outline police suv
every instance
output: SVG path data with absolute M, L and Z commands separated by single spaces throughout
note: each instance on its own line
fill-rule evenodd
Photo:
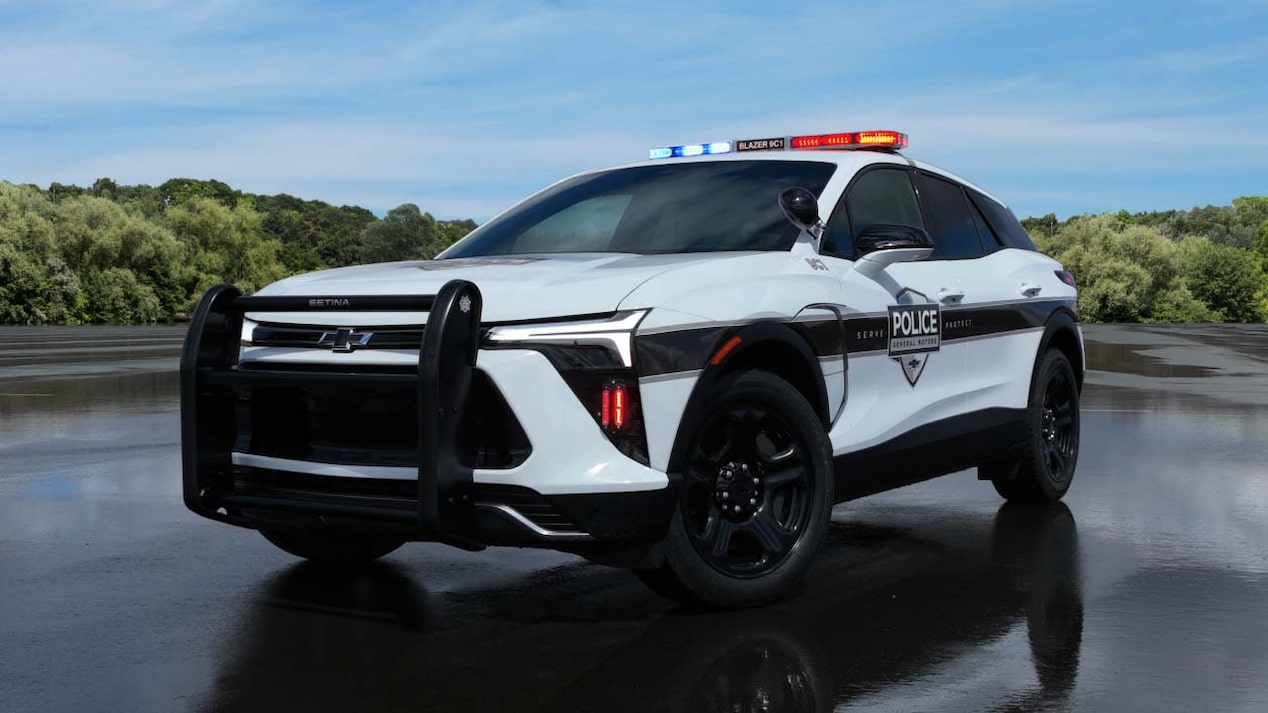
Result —
M 809 568 L 836 504 L 974 466 L 1009 501 L 1053 501 L 1064 495 L 1075 470 L 1084 361 L 1072 276 L 1038 251 L 1006 205 L 967 181 L 898 153 L 908 142 L 901 132 L 871 131 L 716 142 L 654 149 L 649 162 L 584 173 L 556 183 L 502 213 L 432 260 L 356 266 L 287 278 L 247 297 L 226 284 L 209 289 L 196 310 L 182 358 L 183 495 L 188 507 L 199 515 L 252 529 L 297 557 L 336 563 L 372 560 L 410 541 L 433 541 L 473 550 L 492 545 L 546 547 L 631 569 L 654 590 L 677 599 L 725 607 L 757 605 L 788 593 Z

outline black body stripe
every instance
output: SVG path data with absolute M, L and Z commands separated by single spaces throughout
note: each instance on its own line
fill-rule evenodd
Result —
M 946 308 L 942 312 L 943 342 L 1042 327 L 1054 312 L 1064 307 L 1075 313 L 1075 303 L 1073 299 L 1049 299 L 989 305 L 978 307 L 971 306 Z
M 635 363 L 640 376 L 650 376 L 701 369 L 730 336 L 748 324 L 699 327 L 635 337 Z M 818 357 L 841 356 L 841 328 L 836 318 L 786 323 L 802 336 L 811 350 Z M 758 324 L 760 320 L 749 324 Z
M 842 329 L 840 323 L 836 318 L 812 321 L 796 322 L 791 325 L 794 329 L 805 337 L 812 351 L 819 357 L 839 356 L 842 352 Z
M 889 318 L 885 316 L 871 316 L 848 317 L 845 319 L 847 352 L 852 353 L 858 353 L 886 349 L 888 344 L 888 336 Z
M 941 341 L 946 342 L 1042 327 L 1054 313 L 1064 309 L 1077 316 L 1075 300 L 1062 298 L 942 308 Z M 643 377 L 702 369 L 729 335 L 739 330 L 742 325 L 717 325 L 635 337 L 635 362 L 639 375 Z M 883 314 L 864 314 L 844 317 L 845 348 L 849 354 L 887 350 L 889 342 L 889 317 Z M 812 351 L 819 357 L 839 355 L 841 327 L 835 319 L 789 323 L 805 338 Z
M 720 344 L 721 335 L 738 329 L 732 326 L 716 326 L 687 329 L 636 337 L 635 342 L 635 366 L 641 377 L 701 369 Z

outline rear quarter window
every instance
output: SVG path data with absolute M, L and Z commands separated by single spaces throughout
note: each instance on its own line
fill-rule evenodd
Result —
M 995 237 L 1006 247 L 1037 251 L 1037 248 L 1018 220 L 1009 209 L 992 199 L 982 194 L 972 190 L 966 191 L 974 204 L 982 214 Z

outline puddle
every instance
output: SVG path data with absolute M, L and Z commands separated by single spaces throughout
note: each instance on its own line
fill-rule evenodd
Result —
M 1084 342 L 1087 369 L 1163 378 L 1185 378 L 1214 376 L 1219 373 L 1219 369 L 1190 365 L 1169 363 L 1161 359 L 1139 353 L 1137 345 L 1107 343 L 1088 340 Z

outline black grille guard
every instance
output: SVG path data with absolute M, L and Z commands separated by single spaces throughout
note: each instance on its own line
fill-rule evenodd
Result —
M 417 383 L 419 410 L 419 443 L 417 528 L 429 539 L 472 550 L 485 547 L 477 541 L 472 468 L 462 465 L 454 446 L 478 353 L 482 299 L 479 289 L 469 281 L 455 280 L 446 283 L 435 296 L 245 297 L 234 286 L 218 285 L 207 290 L 196 308 L 186 337 L 181 362 L 181 412 L 183 496 L 188 509 L 206 517 L 235 524 L 249 524 L 233 512 L 242 507 L 285 510 L 310 509 L 307 504 L 286 499 L 234 494 L 232 484 L 232 452 L 237 434 L 234 383 L 283 383 L 296 381 L 386 379 Z M 419 351 L 417 377 L 407 374 L 296 373 L 261 369 L 240 370 L 237 365 L 244 314 L 248 312 L 301 312 L 366 311 L 429 312 Z M 330 505 L 321 508 L 327 515 L 367 516 L 363 507 Z

